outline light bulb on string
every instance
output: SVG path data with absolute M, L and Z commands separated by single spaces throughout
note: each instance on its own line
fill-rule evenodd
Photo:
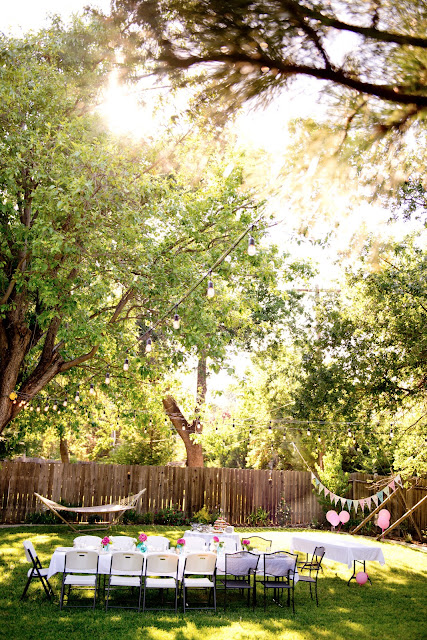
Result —
M 65 396 L 65 398 L 63 402 L 63 406 L 66 407 L 67 407 L 68 402 L 67 400 L 67 396 Z
M 307 430 L 307 436 L 310 436 L 311 435 L 311 431 L 309 427 Z
M 76 392 L 75 399 L 74 397 L 75 402 L 79 402 L 80 400 L 80 395 L 79 390 L 78 388 Z
M 173 322 L 173 327 L 175 330 L 179 330 L 180 328 L 180 318 L 177 312 L 176 314 L 175 312 Z
M 36 412 L 39 413 L 40 413 L 40 405 L 38 404 L 36 408 Z
M 270 433 L 272 432 L 272 428 L 271 421 L 269 421 L 269 426 L 268 428 Z
M 46 413 L 49 409 L 49 401 L 47 398 L 46 405 L 44 406 L 44 410 Z
M 105 380 L 105 384 L 109 385 L 110 383 L 110 373 L 108 370 L 106 373 Z
M 57 411 L 58 405 L 57 406 L 57 401 L 55 400 L 53 405 L 52 407 L 53 411 Z
M 95 393 L 94 384 L 92 383 L 90 384 L 90 388 L 89 392 L 91 395 L 95 395 Z
M 30 407 L 30 411 L 34 411 L 34 407 L 32 404 Z
M 248 249 L 247 251 L 249 256 L 254 256 L 256 253 L 255 241 L 253 237 L 251 235 L 249 238 Z
M 123 365 L 123 369 L 124 371 L 128 371 L 129 367 L 129 362 L 128 357 L 126 357 Z
M 390 440 L 392 440 L 394 436 L 394 433 L 392 429 L 390 429 L 389 436 Z
M 148 338 L 147 338 L 145 350 L 146 353 L 150 353 L 152 350 L 152 341 L 150 337 Z
M 321 440 L 321 437 L 319 433 L 318 437 L 318 441 L 320 444 Z
M 214 286 L 212 280 L 210 279 L 209 278 L 207 292 L 207 297 L 209 298 L 213 298 L 215 294 Z M 209 271 L 209 275 L 211 279 L 211 271 Z

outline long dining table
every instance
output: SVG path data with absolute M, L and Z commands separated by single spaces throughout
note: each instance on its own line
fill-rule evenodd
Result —
M 356 568 L 357 564 L 362 564 L 364 573 L 366 570 L 366 561 L 377 561 L 381 565 L 385 564 L 384 556 L 381 548 L 377 545 L 361 542 L 348 535 L 334 534 L 320 534 L 308 532 L 304 534 L 292 535 L 290 544 L 291 552 L 298 551 L 308 554 L 313 554 L 315 547 L 324 547 L 325 551 L 325 558 L 334 561 L 345 564 L 350 568 L 353 566 L 353 573 L 348 582 L 356 578 Z

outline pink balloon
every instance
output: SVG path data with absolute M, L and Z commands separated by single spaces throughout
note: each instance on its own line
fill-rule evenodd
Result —
M 381 509 L 378 514 L 379 519 L 381 517 L 388 518 L 389 521 L 391 517 L 391 516 L 390 512 L 386 509 Z
M 368 574 L 365 572 L 358 572 L 355 577 L 358 584 L 361 585 L 365 584 L 368 580 Z
M 377 524 L 382 530 L 387 529 L 390 523 L 390 519 L 387 517 L 383 515 L 384 516 L 379 517 L 377 523 Z
M 348 511 L 342 510 L 339 515 L 339 520 L 344 524 L 348 522 L 350 518 L 350 515 Z
M 331 525 L 335 527 L 339 524 L 340 520 L 338 515 L 336 511 L 332 510 L 331 510 L 326 513 L 326 518 Z

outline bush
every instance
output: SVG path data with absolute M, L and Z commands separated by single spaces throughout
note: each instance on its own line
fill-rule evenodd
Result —
M 27 524 L 44 524 L 48 525 L 53 524 L 57 524 L 62 521 L 50 511 L 37 511 L 39 512 L 30 513 L 26 515 L 25 522 Z
M 214 511 L 211 514 L 205 504 L 198 512 L 194 513 L 191 519 L 192 522 L 197 522 L 203 524 L 213 524 L 220 515 L 218 511 Z
M 189 522 L 184 513 L 178 506 L 172 505 L 171 507 L 167 507 L 159 510 L 154 513 L 154 524 L 165 525 L 175 525 L 177 526 L 187 524 Z
M 94 524 L 100 522 L 102 522 L 102 517 L 98 514 L 92 514 L 88 516 L 88 523 L 90 524 Z
M 283 527 L 290 526 L 291 522 L 292 509 L 286 502 L 284 497 L 282 496 L 279 503 L 277 510 L 276 516 L 278 524 Z
M 139 513 L 134 510 L 126 511 L 123 517 L 123 524 L 154 524 L 154 515 L 152 512 L 142 513 L 144 514 Z
M 248 516 L 248 521 L 251 526 L 267 526 L 270 522 L 270 518 L 269 513 L 262 508 L 263 507 L 259 507 Z

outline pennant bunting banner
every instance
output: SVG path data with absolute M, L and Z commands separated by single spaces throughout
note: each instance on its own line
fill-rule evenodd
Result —
M 329 497 L 329 500 L 336 505 L 340 503 L 342 508 L 347 507 L 350 512 L 352 506 L 357 513 L 359 506 L 363 513 L 363 511 L 366 506 L 370 511 L 374 506 L 376 507 L 384 501 L 386 497 L 390 496 L 397 488 L 402 486 L 400 475 L 396 476 L 390 483 L 381 490 L 374 494 L 365 498 L 360 498 L 355 500 L 339 496 L 334 493 L 322 484 L 315 474 L 311 473 L 311 478 L 319 494 L 323 493 L 325 497 Z

